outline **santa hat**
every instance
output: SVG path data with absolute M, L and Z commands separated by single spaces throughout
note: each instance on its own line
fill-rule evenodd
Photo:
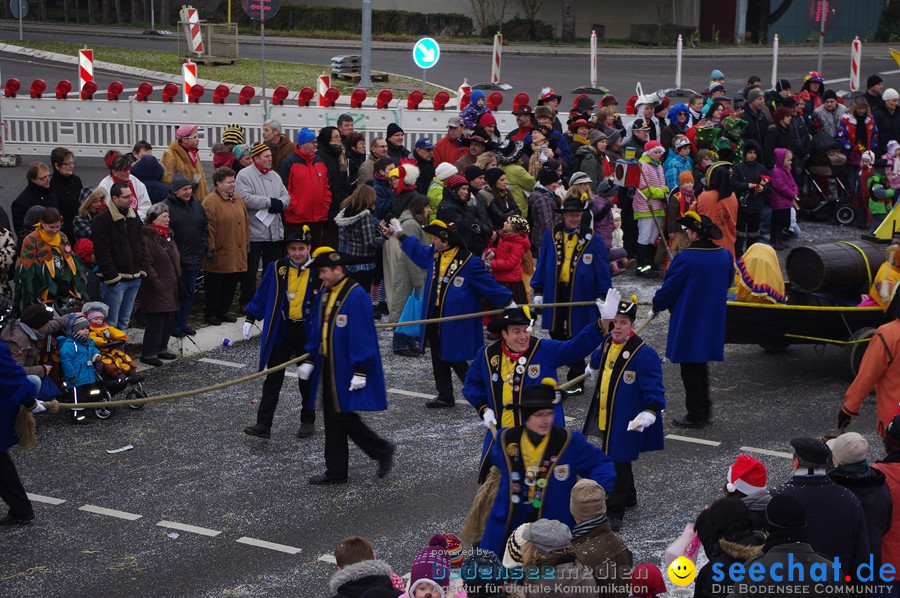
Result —
M 763 463 L 749 455 L 740 455 L 736 460 L 734 464 L 730 466 L 728 471 L 726 489 L 730 492 L 739 491 L 746 495 L 757 493 L 766 489 L 767 476 L 767 472 Z

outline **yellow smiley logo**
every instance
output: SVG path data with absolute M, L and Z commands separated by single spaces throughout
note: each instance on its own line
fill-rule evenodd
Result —
M 667 570 L 668 575 L 673 584 L 680 586 L 686 586 L 694 581 L 697 573 L 695 565 L 690 559 L 683 556 L 673 561 L 669 566 Z

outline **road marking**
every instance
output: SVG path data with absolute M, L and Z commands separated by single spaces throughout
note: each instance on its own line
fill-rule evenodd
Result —
M 575 422 L 575 418 L 574 417 L 566 416 L 564 418 L 565 422 L 567 425 L 571 424 Z
M 247 537 L 241 537 L 236 540 L 236 542 L 254 546 L 287 553 L 290 554 L 296 554 L 301 553 L 302 549 L 285 545 L 265 541 Z
M 318 560 L 324 562 L 332 564 L 336 564 L 336 559 L 333 554 L 324 554 L 318 558 Z
M 211 537 L 217 536 L 222 533 L 221 531 L 175 522 L 163 520 L 157 523 L 156 525 L 162 527 L 169 528 Z
M 298 378 L 298 375 L 296 371 L 289 371 L 285 370 L 285 375 L 290 377 L 297 378 Z
M 28 498 L 32 501 L 48 504 L 54 505 L 58 505 L 62 504 L 66 502 L 66 500 L 37 494 L 26 493 Z
M 721 442 L 702 439 L 671 434 L 665 436 L 666 439 L 676 440 L 681 441 L 705 445 L 717 447 L 721 445 Z
M 236 368 L 242 368 L 246 367 L 246 364 L 239 363 L 228 361 L 220 360 L 209 358 L 202 358 L 197 361 L 218 365 Z
M 792 459 L 794 454 L 790 453 L 747 446 L 741 446 L 739 450 L 748 452 L 752 452 L 762 454 L 778 457 L 782 457 Z
M 128 520 L 136 520 L 142 518 L 142 515 L 135 514 L 126 512 L 93 505 L 84 505 L 78 508 L 80 510 L 102 515 L 110 516 Z
M 387 392 L 420 398 L 431 399 L 437 398 L 437 395 L 421 393 L 399 389 L 393 388 L 389 388 Z

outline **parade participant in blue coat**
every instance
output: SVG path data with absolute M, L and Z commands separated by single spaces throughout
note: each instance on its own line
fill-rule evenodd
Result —
M 455 225 L 436 219 L 422 230 L 434 236 L 431 247 L 402 232 L 399 221 L 393 218 L 385 234 L 394 234 L 401 242 L 401 248 L 417 266 L 425 270 L 425 279 L 421 319 L 440 318 L 480 312 L 484 300 L 506 308 L 515 307 L 511 291 L 501 286 L 484 267 L 480 258 L 473 255 L 464 247 Z M 431 351 L 432 365 L 438 397 L 425 405 L 430 408 L 453 407 L 455 402 L 452 380 L 452 372 L 456 373 L 461 381 L 465 380 L 469 362 L 484 343 L 484 334 L 480 317 L 428 324 L 420 336 L 420 346 L 424 346 L 422 337 L 426 338 Z
M 304 353 L 307 340 L 311 335 L 311 307 L 322 281 L 310 270 L 312 237 L 309 227 L 304 225 L 290 234 L 283 242 L 287 255 L 268 265 L 256 293 L 246 308 L 246 320 L 242 329 L 243 337 L 249 341 L 251 328 L 258 319 L 263 321 L 258 370 L 276 366 Z M 262 438 L 270 438 L 271 428 L 286 370 L 282 369 L 266 375 L 257 414 L 257 423 L 243 429 L 246 434 Z M 315 412 L 309 380 L 298 380 L 302 404 L 298 438 L 310 437 L 315 431 Z
M 522 425 L 501 430 L 490 452 L 490 463 L 501 471 L 498 491 L 492 506 L 479 547 L 497 553 L 503 550 L 509 536 L 519 525 L 543 518 L 559 520 L 572 528 L 575 523 L 569 508 L 571 490 L 579 478 L 589 478 L 600 484 L 609 493 L 615 479 L 613 463 L 600 449 L 589 443 L 581 433 L 554 424 L 555 407 L 561 400 L 555 381 L 547 377 L 541 384 L 527 386 L 521 402 L 511 406 L 521 411 Z
M 39 413 L 46 410 L 43 403 L 36 399 L 37 388 L 27 377 L 22 367 L 15 362 L 9 349 L 5 343 L 0 342 L 0 497 L 9 507 L 9 511 L 0 521 L 0 525 L 26 524 L 34 520 L 34 512 L 8 450 L 20 441 L 14 431 L 16 420 L 22 407 L 34 413 Z
M 323 287 L 315 299 L 310 317 L 312 326 L 305 350 L 311 355 L 299 368 L 298 376 L 307 381 L 312 375 L 311 396 L 321 396 L 325 434 L 325 472 L 310 478 L 309 483 L 314 485 L 347 483 L 348 478 L 348 437 L 371 458 L 379 463 L 378 478 L 384 478 L 392 468 L 394 445 L 376 434 L 359 418 L 358 411 L 382 411 L 387 409 L 386 390 L 377 334 L 375 329 L 369 292 L 347 277 L 345 266 L 354 262 L 353 257 L 328 247 L 320 247 L 314 251 L 310 268 L 316 268 Z
M 611 276 L 607 249 L 602 239 L 594 234 L 591 226 L 582 224 L 582 217 L 591 204 L 586 198 L 568 197 L 556 211 L 563 214 L 563 222 L 545 232 L 535 268 L 530 284 L 534 290 L 533 303 L 539 305 L 543 303 L 593 301 L 599 297 L 604 297 L 611 286 Z M 594 305 L 542 309 L 542 325 L 555 340 L 568 340 L 598 318 L 598 311 Z M 585 368 L 584 359 L 579 359 L 569 364 L 567 381 L 583 375 Z M 584 390 L 581 384 L 568 389 L 568 394 L 579 394 Z
M 480 348 L 467 374 L 462 393 L 478 413 L 488 428 L 493 425 L 504 428 L 511 428 L 523 424 L 521 412 L 510 407 L 521 402 L 526 387 L 539 384 L 545 378 L 556 379 L 556 368 L 588 355 L 602 341 L 605 329 L 611 318 L 605 321 L 598 319 L 584 328 L 572 339 L 565 341 L 538 338 L 532 335 L 533 319 L 527 306 L 504 310 L 503 316 L 488 323 L 488 331 L 501 334 L 501 339 L 486 347 Z M 487 476 L 490 464 L 487 458 L 494 437 L 490 430 L 485 437 L 479 481 L 483 481 Z M 610 288 L 606 303 L 612 306 L 613 314 L 618 305 L 619 293 Z M 561 404 L 555 406 L 555 425 L 565 427 L 563 408 Z
M 591 379 L 596 382 L 583 429 L 585 435 L 600 436 L 602 449 L 615 462 L 616 482 L 607 499 L 607 514 L 613 529 L 617 529 L 623 520 L 625 509 L 637 505 L 637 499 L 631 462 L 637 460 L 641 452 L 664 449 L 661 413 L 666 405 L 660 356 L 635 333 L 634 324 L 637 314 L 637 298 L 632 296 L 631 301 L 619 301 L 610 331 L 599 348 L 591 356 L 587 371 Z
M 666 274 L 663 284 L 653 298 L 651 315 L 667 309 L 671 310 L 665 356 L 672 362 L 680 364 L 682 380 L 685 386 L 686 416 L 672 420 L 679 427 L 700 428 L 708 424 L 711 416 L 708 361 L 724 361 L 725 327 L 727 293 L 733 279 L 733 262 L 729 251 L 714 244 L 713 240 L 722 238 L 722 231 L 707 217 L 690 210 L 677 222 L 684 227 L 691 243 L 689 247 L 675 256 Z

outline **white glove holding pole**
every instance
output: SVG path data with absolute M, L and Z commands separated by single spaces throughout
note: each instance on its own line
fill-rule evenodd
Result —
M 403 234 L 401 222 L 396 218 L 392 218 L 389 222 L 389 224 L 392 230 L 391 234 L 396 237 Z
M 349 390 L 352 391 L 363 389 L 366 385 L 366 378 L 363 376 L 353 375 L 351 379 Z
M 600 369 L 594 369 L 588 365 L 585 370 L 585 372 L 587 375 L 587 381 L 589 386 L 595 386 L 597 381 Z
M 532 304 L 535 305 L 542 305 L 543 303 L 543 296 L 541 295 L 536 295 L 533 297 Z
M 314 370 L 314 364 L 304 363 L 298 366 L 298 377 L 302 380 L 308 380 L 311 376 Z
M 482 414 L 482 418 L 486 427 L 490 429 L 492 424 L 496 427 L 497 422 L 494 411 L 488 407 Z
M 252 329 L 253 324 L 249 322 L 245 322 L 242 327 L 242 335 L 245 340 L 250 340 L 250 333 Z
M 596 304 L 600 313 L 600 318 L 603 320 L 613 320 L 618 312 L 618 307 L 621 300 L 621 294 L 614 288 L 610 288 L 607 293 L 605 301 L 598 298 Z
M 629 422 L 627 429 L 630 431 L 636 431 L 641 432 L 653 425 L 656 421 L 656 415 L 648 411 L 643 411 L 637 415 L 634 419 Z
M 47 409 L 43 402 L 39 400 L 36 400 L 35 405 L 30 411 L 33 414 L 37 414 L 46 411 Z

